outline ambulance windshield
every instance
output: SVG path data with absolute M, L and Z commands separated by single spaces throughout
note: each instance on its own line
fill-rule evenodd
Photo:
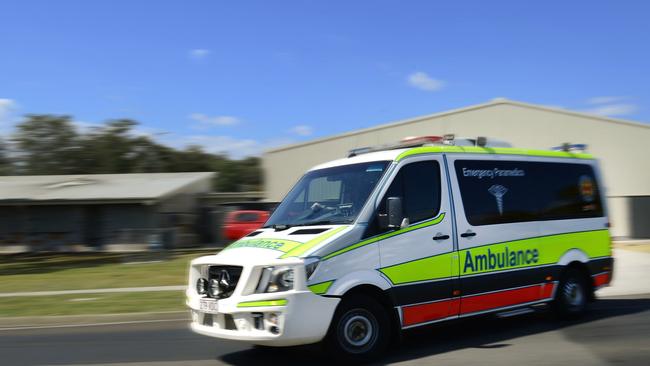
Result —
M 369 196 L 381 178 L 389 163 L 388 161 L 377 161 L 320 169 L 311 171 L 304 175 L 280 204 L 264 226 L 278 229 L 296 226 L 340 224 L 348 224 L 353 222 L 360 212 Z

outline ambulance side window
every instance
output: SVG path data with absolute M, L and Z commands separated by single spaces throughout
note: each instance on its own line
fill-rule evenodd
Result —
M 386 202 L 389 197 L 402 197 L 404 217 L 409 219 L 410 224 L 414 224 L 435 217 L 440 209 L 441 192 L 440 181 L 440 167 L 437 161 L 420 161 L 403 166 L 395 177 L 388 189 L 381 200 L 375 216 L 369 226 L 365 237 L 373 236 L 388 231 L 381 228 L 379 221 L 379 214 L 386 214 Z
M 587 164 L 571 163 L 478 160 L 459 160 L 454 163 L 466 217 L 469 223 L 475 226 L 548 220 L 557 220 L 599 217 L 604 215 L 599 188 L 593 168 Z

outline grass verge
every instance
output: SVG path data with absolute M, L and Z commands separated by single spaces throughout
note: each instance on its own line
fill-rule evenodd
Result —
M 186 284 L 189 262 L 193 259 L 203 255 L 216 253 L 215 249 L 202 251 L 182 252 L 169 252 L 162 254 L 143 253 L 135 254 L 117 254 L 95 253 L 62 254 L 19 256 L 0 256 L 0 292 L 24 292 L 129 287 L 178 285 Z
M 181 311 L 186 309 L 184 302 L 186 297 L 182 291 L 162 291 L 158 292 L 134 293 L 113 293 L 78 295 L 67 295 L 40 297 L 24 297 L 0 298 L 0 316 L 5 317 L 79 315 L 131 313 L 140 312 Z

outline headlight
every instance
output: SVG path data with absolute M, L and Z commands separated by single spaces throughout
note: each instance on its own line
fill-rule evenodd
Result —
M 263 268 L 255 293 L 270 293 L 290 290 L 294 288 L 294 268 L 283 266 L 281 267 L 267 267 Z
M 218 298 L 221 291 L 219 284 L 219 281 L 215 279 L 211 279 L 209 282 L 208 291 L 210 297 L 214 298 Z
M 305 266 L 306 278 L 309 279 L 316 270 L 320 262 L 320 258 L 318 257 L 307 257 L 304 262 Z
M 207 293 L 208 289 L 208 281 L 204 278 L 199 278 L 196 283 L 196 289 L 197 293 L 201 295 L 205 295 Z

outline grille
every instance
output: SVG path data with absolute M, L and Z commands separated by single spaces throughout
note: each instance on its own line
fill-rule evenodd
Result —
M 213 314 L 204 313 L 206 314 L 203 315 L 203 325 L 206 326 L 213 326 Z
M 210 266 L 208 269 L 208 276 L 209 286 L 218 286 L 218 291 L 212 297 L 219 299 L 227 298 L 232 295 L 240 278 L 242 270 L 242 266 Z
M 224 314 L 224 328 L 228 330 L 237 330 L 237 328 L 234 322 L 234 320 L 231 314 Z

